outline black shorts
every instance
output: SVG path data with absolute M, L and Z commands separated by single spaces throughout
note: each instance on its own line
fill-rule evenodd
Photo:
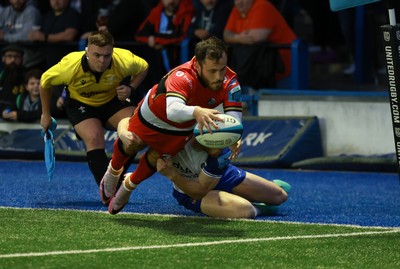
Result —
M 70 122 L 74 126 L 83 121 L 90 118 L 95 118 L 100 120 L 104 126 L 108 119 L 121 110 L 127 107 L 131 106 L 129 102 L 125 101 L 121 101 L 116 97 L 109 102 L 101 106 L 97 107 L 92 106 L 85 104 L 73 99 L 68 99 L 67 111 L 67 115 Z

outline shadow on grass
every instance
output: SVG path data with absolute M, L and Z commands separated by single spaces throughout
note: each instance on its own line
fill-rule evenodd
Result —
M 129 218 L 115 218 L 113 221 L 121 225 L 127 226 L 147 228 L 166 232 L 173 235 L 189 235 L 192 237 L 199 237 L 204 238 L 205 236 L 210 237 L 219 237 L 217 238 L 226 237 L 239 237 L 244 235 L 246 231 L 236 228 L 238 227 L 233 228 L 229 227 L 229 220 L 217 219 L 205 217 L 169 217 L 157 219 L 151 221 L 129 216 Z

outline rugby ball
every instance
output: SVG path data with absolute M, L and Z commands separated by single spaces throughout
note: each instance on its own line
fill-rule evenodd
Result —
M 215 121 L 215 122 L 219 128 L 217 131 L 214 127 L 211 127 L 212 133 L 209 133 L 207 129 L 203 126 L 203 133 L 201 134 L 197 124 L 196 124 L 193 132 L 196 139 L 200 144 L 206 147 L 211 148 L 225 148 L 230 146 L 234 144 L 241 138 L 243 131 L 243 126 L 239 120 L 229 115 L 225 114 L 217 114 L 224 121 Z

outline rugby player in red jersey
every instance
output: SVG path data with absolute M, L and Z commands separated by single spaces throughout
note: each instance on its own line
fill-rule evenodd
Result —
M 224 113 L 242 120 L 241 88 L 236 75 L 227 65 L 227 47 L 223 41 L 215 37 L 197 43 L 195 50 L 195 56 L 189 61 L 173 69 L 161 79 L 160 83 L 152 87 L 145 97 L 138 106 L 129 121 L 128 131 L 130 131 L 134 142 L 129 147 L 120 139 L 115 140 L 113 156 L 108 168 L 100 184 L 100 194 L 103 204 L 109 204 L 109 213 L 114 214 L 120 212 L 128 201 L 132 191 L 141 182 L 156 172 L 156 163 L 158 158 L 165 155 L 174 156 L 183 149 L 187 141 L 191 138 L 195 124 L 198 123 L 201 130 L 203 126 L 211 131 L 210 126 L 217 127 L 214 121 L 221 120 L 218 116 L 219 112 L 216 107 L 222 105 Z M 123 166 L 128 159 L 148 145 L 149 149 L 141 158 L 135 172 L 126 174 L 120 188 L 116 191 L 119 177 L 123 170 Z M 232 154 L 236 154 L 240 146 L 240 141 L 235 145 L 231 146 Z

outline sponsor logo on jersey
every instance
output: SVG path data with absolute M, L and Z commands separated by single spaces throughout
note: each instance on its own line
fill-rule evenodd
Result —
M 109 91 L 107 90 L 103 90 L 101 91 L 92 91 L 84 92 L 80 93 L 81 96 L 85 98 L 89 98 L 96 95 L 106 93 Z
M 191 89 L 193 87 L 192 84 L 193 86 L 191 79 L 188 78 L 185 72 L 181 71 L 178 71 L 174 74 L 178 77 L 183 77 L 189 85 Z

